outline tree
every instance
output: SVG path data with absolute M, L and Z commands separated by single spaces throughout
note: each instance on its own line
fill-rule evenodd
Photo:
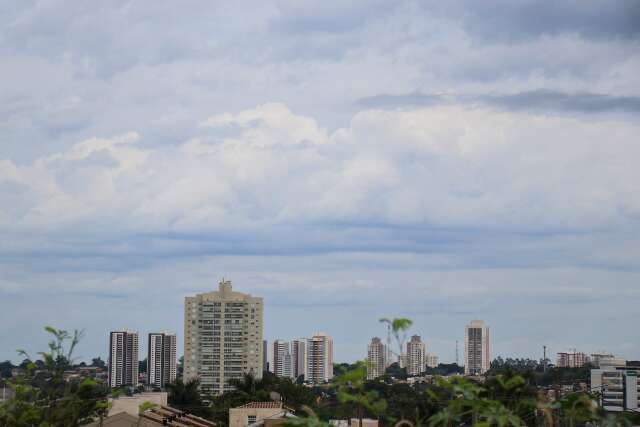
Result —
M 413 325 L 413 321 L 407 318 L 398 318 L 390 319 L 386 318 L 382 318 L 378 321 L 387 325 L 388 331 L 393 335 L 396 342 L 398 346 L 398 353 L 393 352 L 400 358 L 404 353 L 404 344 L 406 340 L 406 331 Z M 389 351 L 393 351 L 390 348 Z
M 379 393 L 375 390 L 366 390 L 365 385 L 367 374 L 367 368 L 365 362 L 357 362 L 354 369 L 348 371 L 336 378 L 337 388 L 337 397 L 338 401 L 344 404 L 352 404 L 355 410 L 355 414 L 359 421 L 359 427 L 362 427 L 362 419 L 367 411 L 374 415 L 381 414 L 386 409 L 387 405 L 386 401 L 380 398 Z
M 0 363 L 0 379 L 5 378 L 10 378 L 12 375 L 12 370 L 16 367 L 8 360 Z
M 175 382 L 168 385 L 168 402 L 173 406 L 179 409 L 183 409 L 192 408 L 197 405 L 202 405 L 201 396 L 199 390 L 199 382 L 196 380 L 192 380 L 185 382 L 181 379 L 177 379 Z
M 48 345 L 50 351 L 38 353 L 43 359 L 40 363 L 31 362 L 32 358 L 23 350 L 18 352 L 26 358 L 23 364 L 25 373 L 12 380 L 9 385 L 14 389 L 15 396 L 0 405 L 0 424 L 15 427 L 39 426 L 56 427 L 72 427 L 92 420 L 101 409 L 101 402 L 105 402 L 108 390 L 92 379 L 68 382 L 64 380 L 64 373 L 73 363 L 73 353 L 82 336 L 82 332 L 76 330 L 72 335 L 64 330 L 59 330 L 52 327 L 45 327 L 45 331 L 53 336 Z
M 90 366 L 99 368 L 104 369 L 108 368 L 107 367 L 106 363 L 99 357 L 95 358 L 93 358 Z

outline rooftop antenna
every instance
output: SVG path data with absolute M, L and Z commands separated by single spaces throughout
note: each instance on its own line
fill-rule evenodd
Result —
M 545 345 L 543 345 L 543 371 L 546 372 L 547 362 L 546 352 L 547 346 Z

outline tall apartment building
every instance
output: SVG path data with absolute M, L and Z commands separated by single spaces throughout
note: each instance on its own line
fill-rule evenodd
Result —
M 367 379 L 372 380 L 384 375 L 387 364 L 387 347 L 378 337 L 374 337 L 368 345 L 367 358 Z
M 131 386 L 138 386 L 138 356 L 139 346 L 138 333 L 126 330 L 114 331 L 110 333 L 110 339 L 108 363 L 108 381 L 110 387 Z
M 637 412 L 640 408 L 640 367 L 636 366 L 620 366 L 616 361 L 615 365 L 607 365 L 603 363 L 600 368 L 591 370 L 591 388 L 594 392 L 598 392 L 601 400 L 601 405 L 604 410 L 612 412 L 633 411 Z
M 585 353 L 576 351 L 577 350 L 573 349 L 566 352 L 558 352 L 557 355 L 556 366 L 564 368 L 572 368 L 581 367 L 589 362 L 589 357 Z
M 437 368 L 439 363 L 439 361 L 438 356 L 432 353 L 426 353 L 425 359 L 426 365 L 427 367 L 432 368 Z
M 285 377 L 289 378 L 293 377 L 292 360 L 289 342 L 281 340 L 275 340 L 273 344 L 273 361 L 274 365 L 273 370 L 274 374 L 279 377 Z
M 305 381 L 312 383 L 317 384 L 329 381 L 333 376 L 333 343 L 331 337 L 324 333 L 319 332 L 307 340 L 307 363 Z
M 406 343 L 407 369 L 407 375 L 418 375 L 424 372 L 426 364 L 425 358 L 426 348 L 425 344 L 421 341 L 421 337 L 417 335 L 413 335 L 410 341 Z
M 167 384 L 174 382 L 176 378 L 176 337 L 175 333 L 163 332 L 157 333 L 149 333 L 148 338 L 147 371 L 147 385 L 163 388 Z
M 307 359 L 306 352 L 306 339 L 294 339 L 291 344 L 292 356 L 292 369 L 293 377 L 296 379 L 302 375 L 306 375 L 306 363 Z
M 228 384 L 231 378 L 241 378 L 245 374 L 251 374 L 258 379 L 262 377 L 263 367 L 263 298 L 233 291 L 231 282 L 223 280 L 219 284 L 219 290 L 185 298 L 184 365 L 184 376 L 186 380 L 199 379 L 201 391 L 205 393 L 218 394 L 234 389 Z
M 490 334 L 489 327 L 485 325 L 484 321 L 480 320 L 474 320 L 465 326 L 465 375 L 481 375 L 488 371 L 490 366 Z

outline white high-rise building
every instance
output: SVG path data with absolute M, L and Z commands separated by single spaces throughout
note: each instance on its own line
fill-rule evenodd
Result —
M 480 320 L 474 320 L 465 326 L 465 375 L 481 375 L 488 371 L 490 367 L 490 334 L 489 327 L 485 325 L 484 321 Z
M 426 363 L 426 366 L 430 368 L 437 368 L 439 363 L 439 361 L 438 356 L 432 353 L 426 353 L 425 359 Z
M 302 375 L 306 375 L 306 365 L 307 361 L 306 350 L 306 339 L 302 338 L 300 339 L 294 339 L 291 344 L 292 354 L 292 365 L 293 377 L 296 379 Z
M 425 344 L 421 341 L 421 337 L 417 335 L 413 335 L 410 341 L 406 344 L 407 354 L 407 375 L 418 375 L 424 372 L 426 364 L 425 358 L 426 348 Z
M 263 365 L 263 298 L 232 291 L 232 282 L 223 280 L 219 284 L 219 290 L 185 298 L 184 365 L 184 376 L 186 380 L 199 379 L 202 393 L 220 394 L 234 388 L 228 384 L 231 378 L 241 378 L 245 374 L 251 374 L 258 379 L 262 377 Z
M 110 348 L 108 362 L 108 381 L 110 387 L 131 386 L 137 387 L 138 383 L 138 354 L 139 348 L 138 333 L 126 330 L 114 331 L 110 333 Z
M 374 336 L 368 346 L 367 357 L 367 379 L 372 380 L 384 375 L 387 364 L 387 346 L 383 344 L 380 338 Z
M 317 384 L 329 381 L 333 376 L 333 343 L 331 337 L 324 333 L 318 332 L 311 338 L 307 339 L 307 363 L 305 380 L 310 383 Z
M 159 333 L 149 333 L 148 338 L 147 373 L 147 385 L 163 388 L 168 384 L 174 382 L 176 378 L 176 333 L 161 332 Z
M 290 349 L 290 343 L 282 340 L 275 340 L 273 344 L 273 353 L 274 367 L 273 371 L 276 376 L 281 377 L 285 377 L 290 378 L 293 376 L 292 367 L 292 359 Z

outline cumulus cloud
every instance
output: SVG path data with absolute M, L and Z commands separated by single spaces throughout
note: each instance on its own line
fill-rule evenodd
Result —
M 319 224 L 340 222 L 356 224 L 417 225 L 440 227 L 474 227 L 576 230 L 620 224 L 634 224 L 640 214 L 640 192 L 633 183 L 640 180 L 632 159 L 639 154 L 640 127 L 633 123 L 613 120 L 590 121 L 583 119 L 514 113 L 452 105 L 402 111 L 368 110 L 355 114 L 349 127 L 328 133 L 311 118 L 297 115 L 281 104 L 267 104 L 235 113 L 217 114 L 194 126 L 192 138 L 167 147 L 144 148 L 138 146 L 136 132 L 108 139 L 93 138 L 76 144 L 66 150 L 21 167 L 5 159 L 1 169 L 3 186 L 23 189 L 31 203 L 28 208 L 4 213 L 3 227 L 29 230 L 66 224 L 71 227 L 88 220 L 127 230 L 176 232 L 276 226 L 280 224 Z

